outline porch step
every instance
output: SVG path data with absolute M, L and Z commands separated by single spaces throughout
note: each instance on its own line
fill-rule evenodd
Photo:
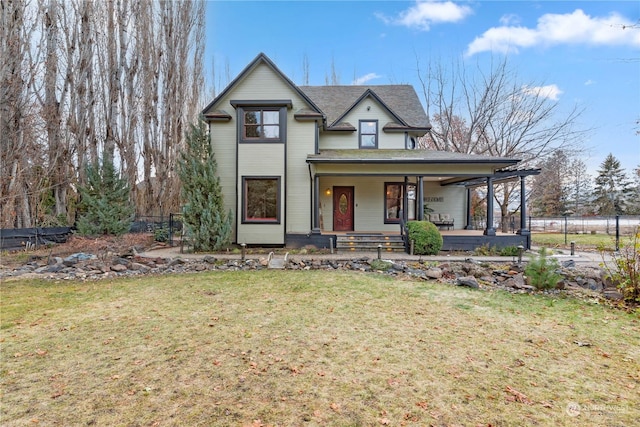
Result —
M 274 252 L 270 252 L 269 256 L 268 257 L 268 261 L 267 268 L 270 269 L 283 269 L 286 267 L 288 260 L 288 251 L 285 255 L 284 258 L 277 258 L 274 256 Z
M 340 235 L 336 236 L 336 249 L 338 252 L 353 251 L 362 251 L 373 252 L 377 251 L 379 245 L 381 245 L 384 252 L 404 252 L 405 250 L 404 243 L 400 235 L 365 234 L 350 234 L 348 235 Z

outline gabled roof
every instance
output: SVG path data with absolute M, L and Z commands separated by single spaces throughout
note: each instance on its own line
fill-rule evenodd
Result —
M 381 104 L 396 121 L 384 126 L 395 129 L 414 128 L 427 131 L 431 127 L 422 105 L 412 85 L 373 85 L 369 86 L 341 85 L 338 86 L 303 86 L 299 87 L 322 111 L 327 116 L 327 127 L 338 125 L 341 119 L 362 100 L 368 96 L 372 97 Z
M 218 105 L 220 100 L 227 96 L 239 83 L 257 67 L 262 64 L 267 66 L 282 79 L 291 90 L 298 94 L 309 105 L 296 111 L 296 118 L 303 120 L 319 120 L 323 119 L 327 130 L 340 130 L 353 131 L 357 129 L 350 123 L 341 121 L 349 112 L 367 98 L 372 98 L 391 116 L 392 120 L 382 126 L 385 131 L 400 131 L 411 130 L 427 132 L 431 127 L 429 120 L 419 99 L 412 85 L 328 86 L 297 86 L 283 73 L 276 66 L 264 53 L 260 53 L 212 102 L 203 109 L 202 113 L 207 121 L 223 121 L 231 119 L 231 115 L 223 109 L 224 105 Z
M 249 74 L 258 66 L 261 64 L 268 66 L 275 73 L 295 92 L 309 104 L 309 111 L 319 114 L 323 113 L 310 98 L 303 92 L 283 73 L 277 67 L 264 53 L 260 53 L 256 57 L 212 102 L 203 109 L 202 113 L 205 117 L 205 119 L 220 119 L 220 111 L 215 111 L 214 107 L 216 106 L 220 99 L 224 98 L 231 91 Z

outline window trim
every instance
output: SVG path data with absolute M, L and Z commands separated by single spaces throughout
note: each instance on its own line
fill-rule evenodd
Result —
M 281 224 L 281 176 L 242 176 L 242 187 L 241 224 Z M 256 181 L 258 180 L 275 180 L 277 185 L 276 200 L 276 219 L 253 219 L 247 217 L 247 181 Z
M 400 210 L 405 210 L 404 201 L 408 199 L 409 196 L 405 197 L 405 193 L 408 187 L 415 186 L 414 191 L 416 191 L 414 195 L 417 201 L 417 184 L 410 182 L 407 183 L 403 182 L 384 182 L 383 213 L 384 224 L 396 224 L 400 223 L 400 218 L 388 218 L 387 193 L 388 187 L 393 185 L 401 187 L 401 192 L 400 197 L 401 203 Z M 413 207 L 417 209 L 417 204 Z
M 378 147 L 379 124 L 377 119 L 360 119 L 358 125 L 358 140 L 360 149 L 377 149 Z M 373 147 L 369 146 L 362 146 L 362 135 L 374 135 L 375 143 Z M 375 123 L 376 129 L 375 134 L 369 133 L 362 133 L 362 123 Z
M 282 105 L 272 105 L 266 104 L 252 106 L 248 105 L 244 106 L 238 106 L 237 108 L 238 126 L 237 124 L 238 142 L 242 144 L 251 143 L 258 143 L 262 144 L 277 143 L 286 143 L 286 133 L 287 107 Z M 262 114 L 265 112 L 278 112 L 279 114 L 278 118 L 279 136 L 278 138 L 267 138 L 263 137 L 253 138 L 245 138 L 245 112 L 250 112 L 252 111 L 258 111 Z
M 384 185 L 383 210 L 384 224 L 396 224 L 400 223 L 400 218 L 388 218 L 388 206 L 387 204 L 389 199 L 387 195 L 389 185 L 390 186 L 398 186 L 402 189 L 404 182 L 385 182 Z M 401 191 L 401 205 L 404 198 L 404 191 Z M 399 207 L 402 209 L 402 206 Z

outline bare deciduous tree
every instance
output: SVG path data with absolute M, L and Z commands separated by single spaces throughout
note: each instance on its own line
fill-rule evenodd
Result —
M 439 150 L 522 159 L 521 167 L 528 167 L 559 149 L 570 152 L 578 147 L 586 130 L 577 128 L 577 122 L 583 111 L 575 105 L 566 112 L 544 85 L 536 83 L 523 83 L 505 59 L 493 65 L 487 72 L 478 67 L 473 76 L 463 64 L 455 64 L 449 69 L 439 63 L 429 69 L 425 75 L 419 74 L 433 129 L 421 142 L 423 147 Z M 499 191 L 495 191 L 495 198 L 501 209 L 503 231 L 507 231 L 509 205 L 516 201 L 518 183 L 501 183 Z
M 77 187 L 85 181 L 85 164 L 96 164 L 101 157 L 112 158 L 132 189 L 131 197 L 139 213 L 164 214 L 179 209 L 179 181 L 174 171 L 178 153 L 184 143 L 185 124 L 194 121 L 200 108 L 203 87 L 204 1 L 177 2 L 142 0 L 44 0 L 34 1 L 16 0 L 0 3 L 0 136 L 0 227 L 29 227 L 36 221 L 62 222 L 73 221 Z

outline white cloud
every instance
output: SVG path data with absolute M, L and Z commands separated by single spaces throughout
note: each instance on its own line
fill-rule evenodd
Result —
M 547 98 L 555 101 L 559 100 L 559 95 L 563 93 L 556 84 L 551 84 L 551 85 L 531 87 L 527 86 L 522 86 L 522 92 L 525 94 Z
M 591 85 L 596 84 L 596 81 L 590 79 L 586 81 L 585 81 L 584 85 L 586 86 L 590 86 Z
M 501 17 L 499 21 L 502 25 L 506 26 L 511 25 L 518 25 L 521 21 L 520 17 L 518 15 L 512 14 L 506 14 Z
M 366 83 L 371 80 L 382 77 L 382 76 L 379 75 L 375 73 L 369 73 L 365 75 L 357 78 L 352 82 L 352 85 L 362 85 Z
M 495 51 L 505 53 L 517 53 L 522 48 L 540 45 L 546 46 L 562 44 L 611 45 L 623 45 L 640 46 L 640 31 L 624 30 L 624 26 L 633 26 L 635 23 L 616 13 L 612 13 L 606 17 L 592 17 L 578 9 L 568 14 L 546 14 L 540 17 L 535 28 L 505 25 L 491 28 L 468 45 L 466 55 L 471 55 L 485 51 Z
M 402 12 L 396 17 L 390 18 L 381 14 L 376 15 L 387 24 L 401 25 L 411 28 L 415 28 L 424 31 L 428 31 L 432 24 L 458 22 L 473 12 L 470 7 L 458 4 L 451 1 L 436 1 L 432 0 L 422 1 L 418 0 L 415 5 Z

